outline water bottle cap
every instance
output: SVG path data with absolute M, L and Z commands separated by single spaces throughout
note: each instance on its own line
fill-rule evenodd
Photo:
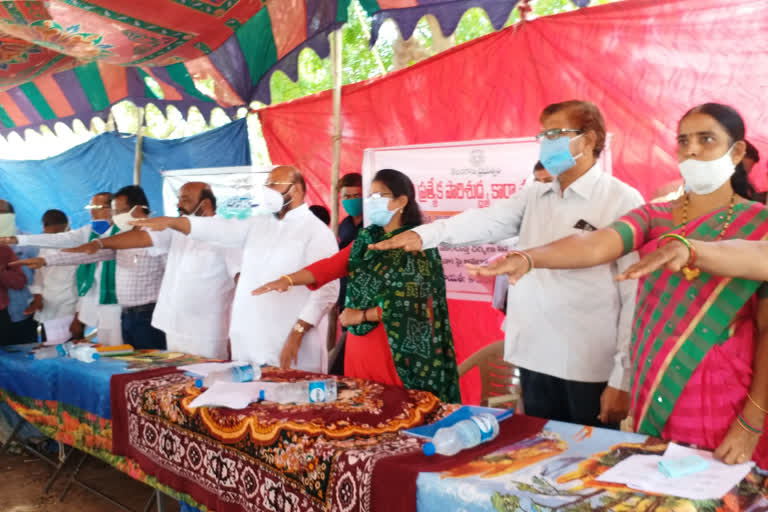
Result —
M 203 380 L 201 379 L 196 379 L 195 382 L 195 386 L 198 388 L 202 388 L 203 386 Z
M 435 454 L 436 453 L 436 449 L 435 445 L 431 442 L 428 442 L 424 444 L 422 448 L 424 455 L 431 456 Z
M 259 393 L 259 400 L 265 400 L 265 392 L 264 390 L 260 390 Z
M 96 360 L 100 358 L 102 356 L 98 353 L 94 353 L 96 354 L 92 354 L 94 355 L 92 356 L 94 360 Z
M 28 355 L 28 359 L 30 359 L 34 360 L 35 358 L 35 354 L 33 353 L 29 353 Z

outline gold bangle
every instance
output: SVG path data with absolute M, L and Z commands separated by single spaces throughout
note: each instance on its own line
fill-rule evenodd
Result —
M 528 264 L 528 268 L 526 274 L 530 272 L 534 267 L 532 258 L 527 252 L 518 250 L 508 251 L 507 256 L 512 255 L 516 255 L 522 257 Z
M 745 431 L 751 434 L 755 434 L 756 433 L 750 430 L 744 425 L 740 419 L 738 419 L 737 422 L 740 427 Z
M 763 413 L 768 414 L 768 410 L 762 407 L 752 398 L 750 393 L 748 393 L 747 396 L 750 402 Z
M 287 279 L 289 283 L 289 287 L 293 287 L 294 285 L 293 279 L 288 275 L 283 275 L 282 274 L 281 279 L 283 278 Z

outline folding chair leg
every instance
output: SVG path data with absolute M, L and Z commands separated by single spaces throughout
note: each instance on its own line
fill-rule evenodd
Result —
M 26 421 L 22 417 L 16 425 L 10 436 L 4 444 L 0 448 L 0 456 L 5 455 L 10 446 L 16 438 L 19 432 L 23 426 Z

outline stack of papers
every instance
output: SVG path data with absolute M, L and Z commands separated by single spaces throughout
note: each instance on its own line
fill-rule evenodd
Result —
M 655 455 L 632 455 L 601 475 L 597 480 L 605 482 L 619 483 L 636 490 L 696 500 L 720 499 L 743 480 L 754 466 L 753 462 L 735 465 L 728 465 L 716 460 L 711 452 L 689 448 L 671 443 L 663 456 Z M 698 455 L 709 463 L 707 467 L 695 473 L 675 478 L 671 478 L 663 474 L 658 463 L 664 459 L 679 459 Z

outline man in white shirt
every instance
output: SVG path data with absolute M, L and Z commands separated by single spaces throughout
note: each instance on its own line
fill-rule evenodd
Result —
M 41 323 L 56 319 L 73 318 L 77 310 L 78 295 L 76 281 L 76 267 L 68 266 L 64 267 L 47 267 L 35 271 L 33 283 L 28 287 L 33 296 L 32 301 L 25 312 L 27 314 L 34 314 L 35 320 Z M 43 230 L 45 234 L 63 233 L 69 230 L 69 222 L 65 213 L 59 210 L 53 209 L 45 212 L 42 218 Z M 54 249 L 41 249 L 38 256 L 45 257 L 53 253 Z
M 151 326 L 151 322 L 164 272 L 167 258 L 165 254 L 154 254 L 145 249 L 135 249 L 120 251 L 102 249 L 93 254 L 56 253 L 45 258 L 31 258 L 14 262 L 13 265 L 26 265 L 32 268 L 41 268 L 46 265 L 54 266 L 83 265 L 100 262 L 107 266 L 114 266 L 114 299 L 121 308 L 120 325 L 123 341 L 137 349 L 166 349 L 165 333 Z M 112 207 L 114 211 L 113 222 L 119 231 L 129 231 L 133 229 L 130 223 L 133 219 L 146 218 L 149 212 L 149 204 L 143 189 L 135 184 L 121 188 L 114 196 Z M 95 238 L 94 243 L 102 245 L 101 238 Z
M 78 299 L 76 315 L 69 330 L 75 339 L 83 336 L 83 324 L 98 329 L 98 339 L 100 343 L 113 346 L 122 344 L 121 323 L 121 308 L 114 299 L 114 269 L 99 262 L 94 264 L 81 265 L 76 271 Z M 96 238 L 109 236 L 118 229 L 112 225 L 112 194 L 108 192 L 101 192 L 94 195 L 86 208 L 90 211 L 91 223 L 75 230 L 52 234 L 8 236 L 0 238 L 0 244 L 5 244 L 60 249 L 79 245 Z
M 174 229 L 196 239 L 242 250 L 242 268 L 232 308 L 230 334 L 232 359 L 325 373 L 327 369 L 327 351 L 326 344 L 327 322 L 326 313 L 337 299 L 339 290 L 337 280 L 314 291 L 298 286 L 283 294 L 252 296 L 251 290 L 333 254 L 338 250 L 336 240 L 329 228 L 313 215 L 304 201 L 306 186 L 301 173 L 293 166 L 277 166 L 270 174 L 265 187 L 266 209 L 276 213 L 256 216 L 245 220 L 230 220 L 212 217 L 163 217 L 138 221 L 136 225 L 157 230 Z
M 631 324 L 636 300 L 636 282 L 615 282 L 614 277 L 638 259 L 633 252 L 614 264 L 579 270 L 552 270 L 534 269 L 531 274 L 509 289 L 505 328 L 505 360 L 520 367 L 524 407 L 527 414 L 582 424 L 596 424 L 596 419 L 614 426 L 626 416 L 629 406 L 629 350 Z M 442 244 L 459 245 L 482 244 L 519 236 L 518 247 L 523 250 L 550 242 L 580 231 L 603 228 L 630 210 L 643 204 L 643 198 L 636 190 L 601 171 L 596 162 L 605 144 L 606 132 L 603 117 L 593 104 L 580 100 L 546 106 L 540 118 L 543 130 L 538 137 L 542 144 L 542 163 L 557 179 L 551 183 L 536 182 L 509 200 L 496 203 L 489 208 L 468 210 L 456 216 L 419 227 L 375 245 L 376 249 L 422 250 Z
M 165 332 L 168 350 L 182 352 L 210 358 L 228 359 L 228 336 L 230 311 L 235 289 L 235 276 L 239 269 L 239 262 L 242 251 L 192 239 L 172 229 L 160 231 L 133 230 L 100 240 L 100 244 L 92 242 L 66 252 L 94 253 L 102 248 L 120 250 L 148 247 L 151 252 L 167 255 L 168 259 L 152 321 L 154 327 Z M 213 217 L 216 212 L 216 199 L 208 184 L 200 182 L 189 182 L 181 188 L 177 207 L 180 215 L 190 216 Z

